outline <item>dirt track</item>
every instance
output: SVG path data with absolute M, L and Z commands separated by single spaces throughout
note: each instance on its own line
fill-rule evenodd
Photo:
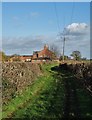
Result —
M 28 105 L 25 106 L 25 108 L 22 108 L 16 111 L 12 117 L 12 119 L 15 118 L 21 118 L 31 120 L 40 120 L 38 119 L 45 120 L 72 120 L 70 119 L 77 120 L 81 120 L 82 118 L 89 119 L 87 118 L 92 118 L 92 112 L 91 108 L 92 104 L 92 98 L 80 83 L 73 74 L 73 73 L 70 72 L 57 66 L 53 67 L 49 71 L 48 69 L 49 75 L 48 79 L 44 78 L 41 80 L 44 81 L 44 85 L 43 85 L 41 90 L 37 96 L 32 96 L 35 97 L 32 104 L 32 101 L 29 101 Z M 44 80 L 46 80 L 46 84 L 45 82 Z

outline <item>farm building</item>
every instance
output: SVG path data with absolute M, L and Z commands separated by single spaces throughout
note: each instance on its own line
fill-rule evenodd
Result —
M 33 52 L 33 56 L 32 60 L 51 60 L 56 58 L 55 54 L 50 50 L 49 51 L 49 47 L 46 45 L 44 45 L 44 49 L 40 51 L 35 51 Z
M 53 53 L 50 49 L 49 51 L 49 47 L 46 45 L 44 45 L 44 48 L 40 51 L 35 51 L 34 50 L 33 55 L 15 55 L 11 56 L 9 60 L 10 62 L 17 61 L 27 62 L 31 62 L 32 60 L 32 62 L 37 61 L 42 61 L 53 60 L 57 59 L 54 53 L 54 51 Z
M 25 55 L 21 56 L 14 56 L 10 58 L 10 62 L 17 61 L 28 62 L 29 60 L 29 63 L 32 59 L 32 55 Z

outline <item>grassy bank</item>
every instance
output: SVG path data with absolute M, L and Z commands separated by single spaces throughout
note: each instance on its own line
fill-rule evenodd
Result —
M 34 85 L 29 86 L 23 93 L 10 101 L 8 105 L 3 106 L 3 118 L 12 117 L 14 113 L 18 110 L 23 108 L 28 105 L 28 104 L 30 100 L 31 105 L 33 102 L 45 88 L 46 85 L 47 87 L 49 83 L 50 84 L 53 80 L 52 73 L 49 72 L 50 68 L 54 65 L 52 64 L 50 64 L 46 65 L 48 64 L 42 66 L 42 67 L 44 74 L 44 75 L 39 77 L 33 84 Z M 49 82 L 47 81 L 50 80 Z
M 33 101 L 30 101 L 24 109 L 21 109 L 15 112 L 13 115 L 14 118 L 22 118 L 35 120 L 36 118 L 36 120 L 41 119 L 53 119 L 53 118 L 55 119 L 63 117 L 63 111 L 64 95 L 64 85 L 62 81 L 61 76 L 58 76 L 56 79 L 57 73 L 58 72 L 55 72 L 51 71 L 51 67 L 54 67 L 49 65 L 44 68 L 46 70 L 45 72 L 45 76 L 41 78 L 40 81 L 42 78 L 42 82 L 44 82 L 44 84 L 40 92 L 39 94 L 38 92 L 37 96 L 34 96 Z M 38 89 L 38 86 L 37 87 Z
M 81 86 L 80 82 L 76 79 L 74 75 L 68 71 L 60 70 L 59 67 L 55 67 L 56 64 L 46 64 L 41 66 L 44 72 L 43 76 L 41 76 L 35 81 L 33 85 L 28 87 L 23 93 L 23 94 L 13 99 L 7 106 L 3 106 L 3 118 L 5 118 L 9 117 L 13 119 L 14 118 L 18 118 L 32 120 L 40 120 L 38 119 L 45 120 L 55 120 L 64 119 L 66 120 L 72 118 L 77 118 L 78 120 L 81 118 L 92 118 L 91 105 L 92 107 L 92 98 L 86 90 Z

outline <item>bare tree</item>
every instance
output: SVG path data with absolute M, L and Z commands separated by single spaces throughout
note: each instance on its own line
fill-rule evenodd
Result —
M 55 44 L 51 44 L 50 46 L 50 50 L 56 55 L 54 56 L 59 56 L 60 54 L 60 52 L 58 48 Z

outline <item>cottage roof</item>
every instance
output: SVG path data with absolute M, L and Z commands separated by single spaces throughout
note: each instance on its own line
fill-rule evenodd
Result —
M 45 54 L 46 55 L 50 55 L 48 56 L 52 55 L 53 52 L 46 48 L 39 52 L 40 55 L 44 55 Z

